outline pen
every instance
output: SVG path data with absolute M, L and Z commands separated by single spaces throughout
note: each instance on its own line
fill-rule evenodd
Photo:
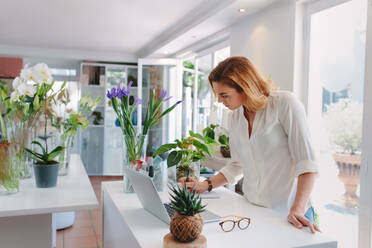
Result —
M 187 171 L 186 182 L 189 182 L 189 178 L 190 170 L 188 169 Z

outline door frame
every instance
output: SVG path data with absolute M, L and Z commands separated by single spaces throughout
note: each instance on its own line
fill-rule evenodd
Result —
M 173 83 L 175 87 L 171 90 L 167 89 L 173 96 L 172 100 L 178 99 L 176 100 L 182 99 L 182 63 L 180 59 L 164 58 L 157 58 L 159 59 L 151 58 L 138 58 L 138 97 L 142 99 L 143 72 L 143 66 L 148 65 L 168 65 L 176 67 L 176 82 Z M 174 135 L 167 135 L 171 139 L 180 139 L 182 135 L 182 103 L 169 114 L 168 123 L 168 127 L 170 127 L 170 124 L 175 125 L 175 129 L 168 128 L 168 134 L 172 131 Z M 138 108 L 137 115 L 137 120 L 138 125 L 137 126 L 138 133 L 140 133 L 142 128 L 142 108 Z

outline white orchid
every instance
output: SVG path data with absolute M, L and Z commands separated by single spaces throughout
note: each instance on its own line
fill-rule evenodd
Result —
M 48 66 L 44 63 L 41 63 L 37 64 L 32 68 L 34 77 L 35 79 L 34 81 L 39 84 L 43 83 L 48 84 L 48 85 L 52 83 L 53 79 L 52 78 L 52 73 Z
M 20 76 L 24 83 L 25 82 L 29 82 L 31 81 L 35 83 L 40 85 L 44 83 L 49 85 L 53 82 L 52 73 L 48 66 L 44 63 L 39 63 L 32 67 L 28 67 L 28 65 L 26 65 L 23 70 L 22 68 L 21 74 Z
M 12 85 L 14 90 L 18 89 L 19 86 L 23 83 L 23 79 L 19 77 L 16 77 L 13 81 Z
M 35 95 L 36 91 L 35 86 L 33 85 L 29 85 L 31 84 L 23 83 L 25 84 L 21 84 L 18 88 L 17 91 L 18 91 L 20 96 L 22 96 L 26 95 L 30 97 L 33 97 Z
M 11 102 L 14 102 L 18 100 L 19 98 L 19 92 L 16 90 L 14 90 L 11 94 L 10 98 Z
M 25 66 L 21 71 L 20 75 L 20 79 L 21 78 L 23 82 L 31 81 L 35 81 L 35 78 L 32 67 L 31 68 L 26 65 Z

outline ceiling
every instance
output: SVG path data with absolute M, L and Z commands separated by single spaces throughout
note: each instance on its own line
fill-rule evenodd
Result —
M 138 57 L 161 56 L 176 56 L 201 41 L 212 43 L 226 38 L 226 28 L 250 14 L 256 12 L 277 0 L 190 0 L 184 1 L 176 0 L 159 0 L 155 1 L 145 0 L 65 0 L 61 1 L 39 0 L 0 0 L 0 45 L 4 46 L 87 51 L 134 54 Z M 208 40 L 207 37 L 220 32 L 216 39 Z M 239 13 L 238 8 L 247 8 L 244 13 Z

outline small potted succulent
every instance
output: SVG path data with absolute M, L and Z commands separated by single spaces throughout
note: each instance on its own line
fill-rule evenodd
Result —
M 204 221 L 200 213 L 205 210 L 206 205 L 202 205 L 200 195 L 196 194 L 194 190 L 188 191 L 186 187 L 181 188 L 177 187 L 171 187 L 171 201 L 170 206 L 175 210 L 175 214 L 172 217 L 170 224 L 170 231 L 175 239 L 181 242 L 190 242 L 198 238 L 201 232 L 203 227 Z
M 189 131 L 190 136 L 182 139 L 183 140 L 175 140 L 175 143 L 172 143 L 161 145 L 153 154 L 154 157 L 161 154 L 171 151 L 167 157 L 167 164 L 168 168 L 176 165 L 176 176 L 177 181 L 183 177 L 189 176 L 194 178 L 198 180 L 200 173 L 200 161 L 205 161 L 206 156 L 211 156 L 215 151 L 215 147 L 219 144 L 211 138 Z

